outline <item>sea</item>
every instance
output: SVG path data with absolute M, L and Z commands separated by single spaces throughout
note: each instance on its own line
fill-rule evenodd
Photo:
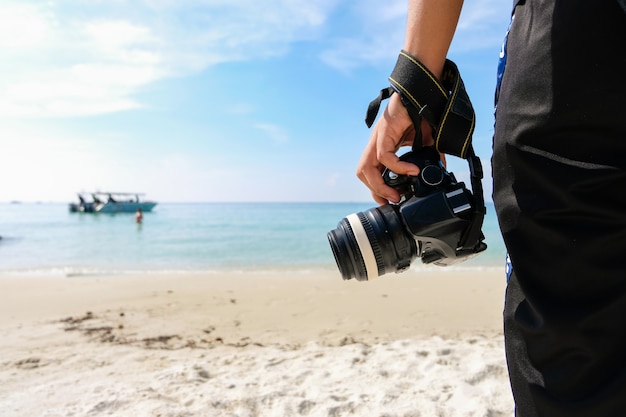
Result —
M 161 203 L 151 212 L 145 213 L 141 224 L 136 224 L 134 214 L 110 214 L 70 213 L 66 203 L 14 203 L 0 203 L 0 274 L 87 276 L 114 274 L 157 273 L 201 273 L 227 271 L 249 272 L 283 270 L 302 272 L 335 270 L 339 274 L 326 234 L 336 227 L 340 220 L 349 214 L 370 209 L 375 203 Z M 417 258 L 411 269 L 498 268 L 504 270 L 506 252 L 498 229 L 493 205 L 487 203 L 487 214 L 483 228 L 487 250 L 471 260 L 449 267 L 425 265 Z

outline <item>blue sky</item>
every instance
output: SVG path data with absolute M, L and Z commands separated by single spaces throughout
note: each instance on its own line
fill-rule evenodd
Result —
M 150 198 L 164 202 L 219 201 L 372 201 L 369 192 L 354 176 L 355 167 L 370 133 L 363 122 L 367 105 L 387 83 L 387 79 L 403 42 L 407 0 L 372 1 L 306 0 L 14 0 L 0 2 L 0 179 L 0 201 L 73 201 L 77 191 L 102 190 L 145 192 Z M 459 67 L 478 116 L 473 143 L 486 169 L 486 198 L 491 194 L 489 162 L 493 127 L 493 96 L 498 55 L 508 21 L 510 2 L 495 0 L 467 0 L 449 56 Z M 449 167 L 460 179 L 466 178 L 466 162 L 449 157 Z

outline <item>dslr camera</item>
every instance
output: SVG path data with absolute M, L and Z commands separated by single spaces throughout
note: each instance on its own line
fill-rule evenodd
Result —
M 447 172 L 441 161 L 439 153 L 430 146 L 404 153 L 400 159 L 417 165 L 421 170 L 418 176 L 399 175 L 387 169 L 383 173 L 384 182 L 399 191 L 402 197 L 400 203 L 380 206 L 361 212 L 349 215 L 340 221 L 336 229 L 328 232 L 327 236 L 339 270 L 344 280 L 355 278 L 360 281 L 370 280 L 391 272 L 399 273 L 407 270 L 416 258 L 421 258 L 423 263 L 447 266 L 470 259 L 486 249 L 481 229 L 485 206 L 482 200 L 482 189 L 476 190 L 478 201 L 463 182 L 458 182 L 453 173 Z

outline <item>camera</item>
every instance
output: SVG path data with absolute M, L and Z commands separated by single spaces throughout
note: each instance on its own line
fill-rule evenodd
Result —
M 484 204 L 482 200 L 482 189 L 477 190 L 479 202 L 463 182 L 458 182 L 453 173 L 448 172 L 441 161 L 439 152 L 430 146 L 412 150 L 399 157 L 403 161 L 413 163 L 421 169 L 417 176 L 399 175 L 387 169 L 382 173 L 385 183 L 399 191 L 402 197 L 400 203 L 384 205 L 349 215 L 340 221 L 336 229 L 330 231 L 327 235 L 336 263 L 344 280 L 355 278 L 360 281 L 370 280 L 391 272 L 399 273 L 407 270 L 416 258 L 421 258 L 423 263 L 446 266 L 461 262 L 475 256 L 487 248 L 481 230 L 484 213 Z

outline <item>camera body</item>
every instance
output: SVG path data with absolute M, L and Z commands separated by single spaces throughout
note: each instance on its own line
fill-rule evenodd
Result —
M 407 269 L 415 258 L 421 258 L 423 263 L 447 266 L 466 260 L 485 250 L 482 233 L 477 244 L 468 248 L 465 243 L 475 220 L 475 203 L 473 194 L 462 182 L 458 182 L 453 174 L 448 172 L 442 164 L 439 153 L 433 147 L 425 147 L 419 150 L 413 150 L 401 156 L 401 160 L 417 165 L 421 169 L 418 176 L 399 175 L 387 169 L 383 173 L 384 182 L 399 191 L 402 197 L 400 203 L 381 206 L 360 213 L 349 215 L 341 221 L 336 229 L 327 234 L 337 264 L 344 279 L 369 280 L 389 272 L 401 272 Z
M 414 177 L 398 175 L 387 169 L 382 173 L 386 183 L 399 191 L 402 195 L 402 200 L 396 207 L 405 228 L 420 244 L 420 251 L 419 255 L 424 263 L 433 263 L 444 266 L 463 261 L 465 257 L 458 257 L 455 250 L 471 220 L 468 212 L 473 209 L 473 196 L 463 183 L 458 183 L 453 173 L 447 172 L 441 161 L 439 153 L 429 147 L 417 152 L 411 151 L 401 156 L 401 160 L 415 164 L 420 168 L 420 174 Z

